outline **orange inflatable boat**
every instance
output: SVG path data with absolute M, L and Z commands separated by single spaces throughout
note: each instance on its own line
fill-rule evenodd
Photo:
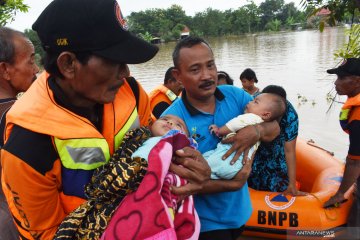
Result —
M 251 218 L 247 223 L 243 235 L 261 237 L 275 239 L 314 239 L 310 237 L 332 237 L 342 234 L 353 199 L 350 189 L 345 196 L 349 200 L 337 208 L 326 209 L 322 208 L 323 203 L 328 200 L 330 196 L 334 195 L 338 188 L 342 179 L 344 167 L 344 163 L 334 157 L 324 150 L 313 144 L 309 144 L 303 140 L 298 138 L 296 147 L 297 167 L 297 180 L 300 184 L 300 190 L 309 193 L 309 195 L 296 197 L 288 196 L 284 196 L 280 193 L 260 191 L 250 189 L 253 211 Z

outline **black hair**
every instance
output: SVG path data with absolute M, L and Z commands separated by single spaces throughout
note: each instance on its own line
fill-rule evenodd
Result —
M 258 83 L 258 80 L 255 73 L 252 69 L 248 68 L 244 70 L 240 75 L 240 80 L 244 79 L 245 77 L 248 80 L 254 80 L 255 83 Z
M 267 85 L 262 91 L 262 93 L 268 93 L 278 97 L 274 103 L 275 103 L 273 114 L 274 115 L 273 117 L 279 121 L 280 121 L 286 110 L 287 102 L 286 103 L 287 94 L 284 88 L 278 85 Z
M 59 69 L 57 64 L 57 60 L 60 54 L 60 52 L 58 52 L 46 51 L 44 56 L 42 59 L 42 63 L 44 67 L 45 70 L 52 76 L 63 79 L 64 77 L 61 73 Z M 89 52 L 74 52 L 74 53 L 81 64 L 85 65 L 93 54 Z
M 266 93 L 269 94 L 273 97 L 273 101 L 270 103 L 270 107 L 272 114 L 271 113 L 271 118 L 269 118 L 269 121 L 276 120 L 277 120 L 279 123 L 286 110 L 286 106 L 287 106 L 285 98 L 282 97 L 282 96 L 275 93 Z
M 225 78 L 227 85 L 233 85 L 234 80 L 228 75 L 230 74 L 228 74 L 224 71 L 218 71 L 218 79 L 222 77 L 223 78 Z
M 262 91 L 262 93 L 270 93 L 278 95 L 284 98 L 285 99 L 287 98 L 287 94 L 284 88 L 280 86 L 276 85 L 269 85 L 265 87 Z
M 14 37 L 17 35 L 26 38 L 26 37 L 23 33 L 13 29 L 6 27 L 0 27 L 0 62 L 5 62 L 11 64 L 13 64 L 15 60 L 15 54 Z
M 177 69 L 179 66 L 179 60 L 180 50 L 183 48 L 190 48 L 196 45 L 203 43 L 207 45 L 212 52 L 212 50 L 210 46 L 204 39 L 199 37 L 195 37 L 189 36 L 179 41 L 175 47 L 175 48 L 172 55 L 174 65 Z
M 173 71 L 174 67 L 169 67 L 171 68 L 168 68 L 165 74 L 164 79 L 164 84 L 170 83 L 168 82 L 170 81 L 174 81 L 175 79 L 172 74 L 172 69 Z

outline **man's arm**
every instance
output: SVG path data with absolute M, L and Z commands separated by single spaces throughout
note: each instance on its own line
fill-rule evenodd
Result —
M 226 159 L 228 157 L 234 152 L 236 153 L 231 162 L 231 164 L 235 163 L 244 151 L 244 160 L 248 159 L 247 156 L 248 151 L 256 142 L 260 140 L 260 141 L 269 142 L 273 140 L 278 136 L 280 132 L 280 128 L 278 122 L 274 120 L 270 122 L 265 122 L 255 125 L 248 126 L 239 130 L 236 135 L 227 139 L 223 140 L 223 143 L 232 144 L 232 147 L 225 154 L 222 159 Z
M 194 149 L 189 147 L 184 147 L 186 148 L 176 151 L 177 156 L 174 160 L 177 164 L 171 163 L 169 170 L 182 177 L 188 181 L 187 185 L 180 187 L 172 187 L 171 190 L 174 194 L 187 196 L 189 195 L 196 194 L 203 191 L 203 189 L 206 185 L 210 178 L 211 170 L 207 162 L 203 157 L 200 152 Z

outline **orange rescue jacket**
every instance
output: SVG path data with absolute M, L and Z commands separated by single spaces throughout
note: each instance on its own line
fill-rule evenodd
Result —
M 149 97 L 150 102 L 150 106 L 152 113 L 154 110 L 155 106 L 161 102 L 165 102 L 169 104 L 170 105 L 177 99 L 177 95 L 174 93 L 169 89 L 162 84 L 158 86 L 155 89 L 150 92 Z M 152 119 L 156 119 L 154 115 Z
M 61 172 L 68 168 L 86 170 L 92 170 L 104 164 L 119 146 L 125 133 L 131 129 L 150 124 L 151 116 L 147 93 L 139 86 L 139 103 L 137 107 L 132 89 L 126 81 L 119 90 L 113 102 L 104 105 L 103 124 L 103 129 L 101 134 L 89 120 L 80 116 L 57 104 L 54 99 L 53 93 L 48 85 L 48 73 L 42 73 L 25 94 L 21 97 L 7 114 L 6 139 L 9 138 L 14 125 L 20 126 L 34 132 L 51 136 L 54 147 L 59 156 L 53 165 L 53 168 L 44 175 L 36 171 L 14 154 L 1 149 L 1 163 L 3 167 L 2 186 L 11 211 L 14 217 L 21 235 L 29 239 L 38 238 L 51 240 L 59 225 L 66 215 L 86 200 L 74 196 L 66 195 L 62 192 L 63 184 Z M 90 153 L 97 153 L 101 160 L 94 161 L 86 155 Z M 84 151 L 88 152 L 82 155 L 77 154 Z M 32 146 L 20 146 L 20 148 L 27 148 Z

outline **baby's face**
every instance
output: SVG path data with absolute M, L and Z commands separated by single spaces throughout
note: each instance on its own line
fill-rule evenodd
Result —
M 151 129 L 153 136 L 162 136 L 166 134 L 169 130 L 178 130 L 188 135 L 187 129 L 185 124 L 183 120 L 176 116 L 172 115 L 166 115 L 162 117 L 155 121 L 151 127 Z
M 271 100 L 270 96 L 268 94 L 264 93 L 259 95 L 254 99 L 254 100 L 248 103 L 245 109 L 245 113 L 252 113 L 257 115 L 261 117 L 268 112 L 269 112 L 269 104 Z

